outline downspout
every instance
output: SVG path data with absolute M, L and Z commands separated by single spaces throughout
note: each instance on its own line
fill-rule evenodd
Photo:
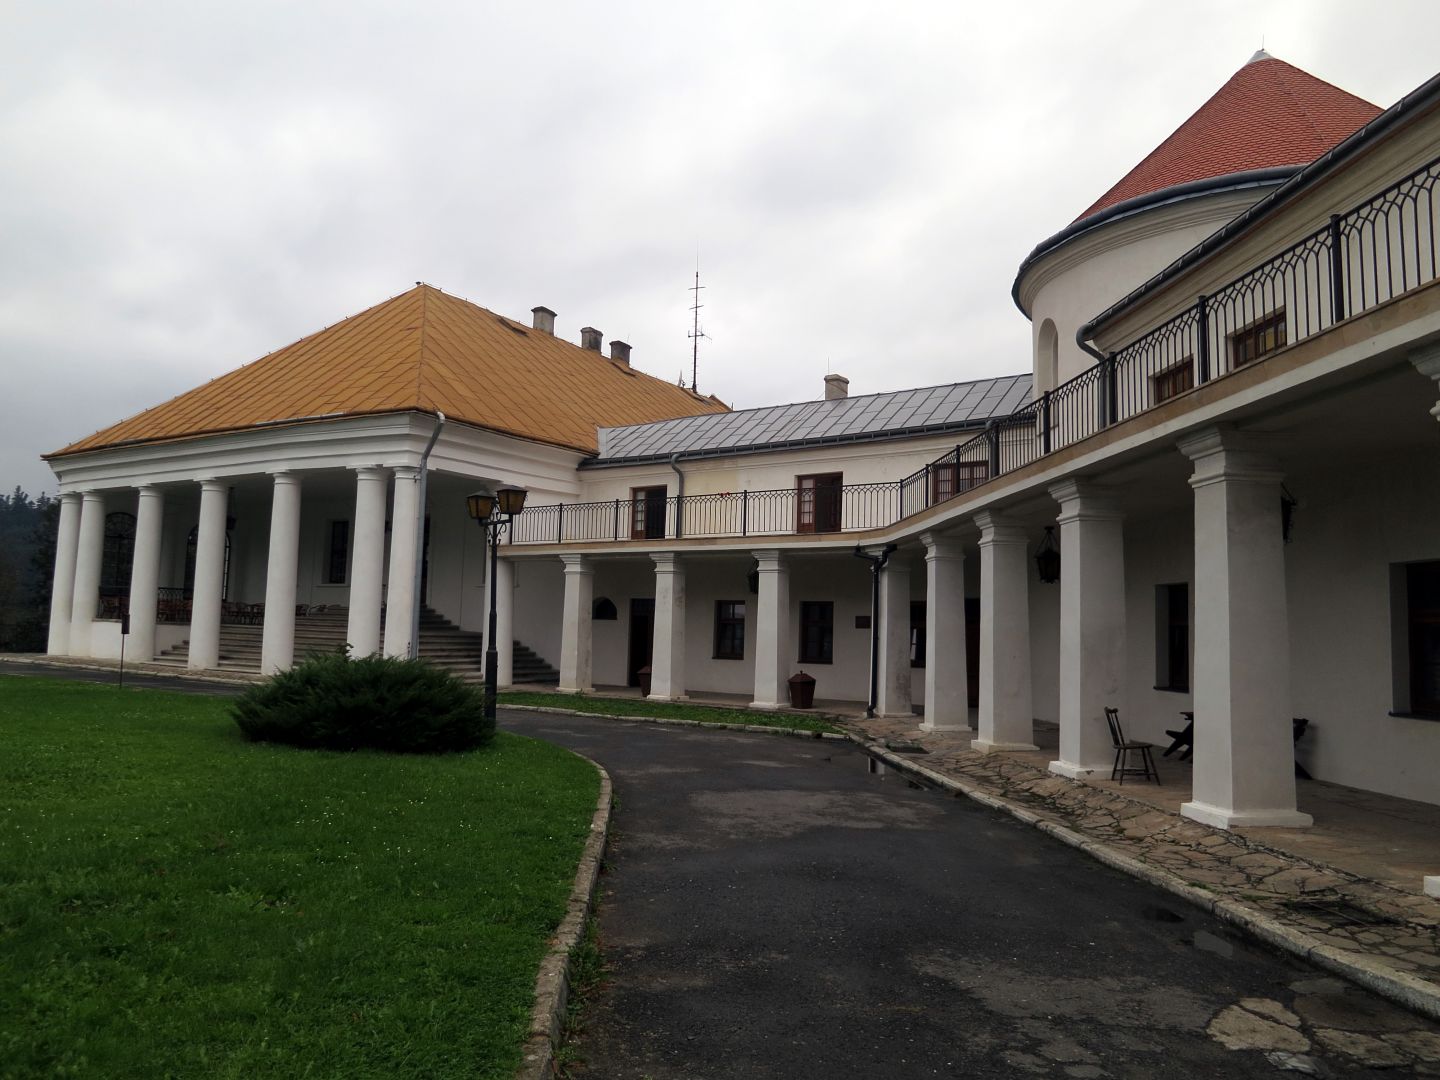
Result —
M 874 719 L 878 698 L 879 640 L 879 601 L 880 575 L 887 563 L 890 556 L 897 548 L 896 543 L 888 543 L 881 551 L 879 555 L 870 555 L 858 544 L 854 551 L 854 555 L 871 563 L 872 580 L 870 688 L 866 715 L 867 719 Z
M 424 546 L 424 530 L 428 481 L 428 460 L 446 421 L 444 412 L 436 410 L 437 421 L 434 430 L 421 456 L 417 480 L 418 486 L 418 511 L 416 519 L 415 551 L 410 636 L 408 655 L 411 660 L 419 657 L 419 632 L 420 610 L 422 603 L 421 590 L 425 555 Z
M 677 463 L 681 453 L 677 452 L 671 454 L 669 460 L 669 466 L 678 476 L 675 527 L 675 539 L 683 539 L 683 519 L 685 476 Z

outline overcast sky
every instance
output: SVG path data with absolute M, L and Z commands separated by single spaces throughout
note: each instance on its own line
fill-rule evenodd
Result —
M 739 408 L 818 397 L 828 370 L 849 376 L 852 395 L 1029 370 L 1028 325 L 1008 297 L 1016 267 L 1033 246 L 1068 223 L 1194 111 L 1258 48 L 1386 107 L 1440 67 L 1440 3 L 1252 0 L 1204 3 L 789 3 L 328 3 L 0 0 L 0 357 L 7 389 L 0 405 L 0 486 L 53 491 L 54 478 L 38 457 L 423 281 L 522 321 L 539 303 L 558 311 L 557 332 L 575 342 L 583 324 L 632 343 L 637 367 L 670 380 L 689 375 L 689 309 L 697 252 L 705 291 L 699 386 Z

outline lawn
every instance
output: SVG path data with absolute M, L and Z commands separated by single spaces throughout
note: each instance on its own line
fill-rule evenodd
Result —
M 635 698 L 613 698 L 525 691 L 501 691 L 498 696 L 499 705 L 522 705 L 614 716 L 637 716 L 691 720 L 703 723 L 734 724 L 797 729 L 814 732 L 839 732 L 835 725 L 813 714 L 757 711 L 681 703 L 658 702 Z
M 485 751 L 437 757 L 303 751 L 244 742 L 220 698 L 15 677 L 0 679 L 0 1076 L 183 1077 L 509 1077 L 518 1065 L 540 959 L 564 909 L 599 790 L 596 772 L 582 760 L 549 745 L 503 733 Z

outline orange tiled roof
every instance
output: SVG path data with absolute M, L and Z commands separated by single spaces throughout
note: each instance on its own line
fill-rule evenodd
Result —
M 514 435 L 592 453 L 597 449 L 596 429 L 729 410 L 717 398 L 702 397 L 426 285 L 415 288 L 47 456 L 52 457 L 128 443 L 157 441 L 246 429 L 265 422 L 412 410 L 443 411 L 447 417 Z
M 1380 113 L 1380 108 L 1261 51 L 1155 150 L 1075 220 L 1082 220 L 1121 202 L 1185 183 L 1253 170 L 1308 164 Z

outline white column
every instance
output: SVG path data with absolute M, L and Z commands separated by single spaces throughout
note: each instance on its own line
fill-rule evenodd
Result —
M 899 560 L 893 555 L 881 573 L 879 591 L 880 643 L 878 673 L 877 714 L 881 716 L 909 717 L 913 715 L 912 683 L 909 651 L 910 633 L 911 568 L 902 556 Z
M 415 594 L 417 542 L 421 509 L 419 501 L 419 468 L 411 466 L 399 466 L 394 469 L 394 490 L 391 523 L 389 569 L 386 596 L 384 635 L 385 656 L 406 657 L 410 654 L 411 636 L 417 598 Z
M 662 700 L 681 700 L 685 699 L 686 601 L 685 567 L 675 554 L 656 554 L 652 556 L 655 566 L 655 598 L 654 643 L 651 662 L 652 672 L 650 698 Z
M 1310 825 L 1312 817 L 1297 810 L 1290 691 L 1288 618 L 1280 505 L 1282 473 L 1265 440 L 1217 426 L 1180 440 L 1179 447 L 1195 464 L 1190 482 L 1195 494 L 1194 768 L 1192 801 L 1182 804 L 1181 814 L 1217 827 Z
M 1084 480 L 1068 480 L 1051 486 L 1050 493 L 1059 504 L 1060 550 L 1062 554 L 1060 589 L 1059 713 L 1060 731 L 1059 759 L 1050 763 L 1050 772 L 1078 779 L 1094 772 L 1109 772 L 1115 755 L 1104 714 L 1106 706 L 1122 708 L 1126 649 L 1125 580 L 1122 515 L 1103 490 Z
M 495 578 L 497 625 L 496 633 L 497 659 L 497 688 L 505 688 L 513 685 L 513 648 L 514 566 L 510 559 L 501 556 L 497 561 Z
M 384 562 L 384 533 L 387 487 L 386 471 L 379 467 L 360 467 L 355 469 L 357 479 L 353 547 L 350 576 L 347 639 L 351 647 L 351 656 L 357 659 L 380 652 L 380 636 Z
M 223 595 L 228 486 L 226 482 L 212 479 L 202 481 L 196 548 L 195 571 L 192 601 L 188 667 L 194 669 L 213 669 L 219 665 L 219 642 Z
M 586 556 L 559 556 L 564 566 L 564 589 L 560 678 L 559 691 L 563 693 L 582 693 L 592 691 L 592 647 L 593 565 Z
M 1025 530 L 1000 513 L 982 512 L 975 519 L 981 531 L 981 614 L 978 733 L 971 747 L 982 752 L 1005 750 L 1034 750 L 1028 606 L 1029 562 Z
M 82 499 L 71 607 L 71 622 L 68 641 L 69 656 L 88 657 L 92 655 L 92 625 L 98 610 L 98 595 L 103 549 L 105 518 L 105 500 L 101 492 L 85 492 Z
M 929 731 L 967 731 L 969 721 L 965 605 L 965 573 L 963 549 L 956 538 L 926 532 L 921 538 L 926 547 L 927 591 L 926 623 L 925 714 L 920 728 Z
M 69 651 L 70 630 L 79 539 L 81 508 L 81 497 L 79 493 L 70 492 L 61 495 L 48 634 L 47 653 L 51 655 L 66 655 Z
M 1420 373 L 1434 380 L 1437 384 L 1437 389 L 1440 389 L 1440 345 L 1432 344 L 1423 348 L 1414 350 L 1409 353 L 1409 359 Z M 1430 410 L 1431 415 L 1440 421 L 1440 400 Z
M 262 643 L 261 669 L 263 674 L 270 675 L 290 668 L 294 661 L 294 649 L 302 485 L 300 476 L 282 471 L 274 474 L 273 483 Z
M 757 600 L 754 698 L 749 708 L 772 710 L 789 707 L 789 667 L 796 650 L 791 631 L 789 588 L 789 569 L 782 554 L 774 549 L 752 552 L 758 563 L 759 591 Z
M 148 661 L 154 659 L 164 502 L 164 495 L 157 487 L 145 486 L 139 489 L 129 602 L 130 620 L 130 637 L 127 649 L 135 660 Z

